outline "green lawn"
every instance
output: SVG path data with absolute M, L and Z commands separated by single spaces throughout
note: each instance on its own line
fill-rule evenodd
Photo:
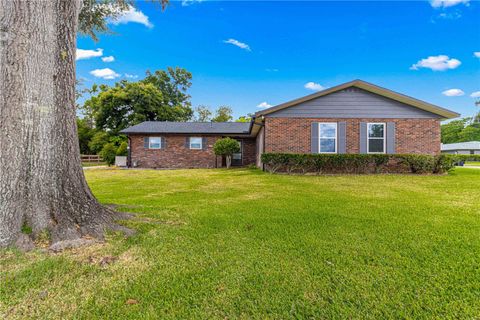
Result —
M 385 175 L 343 176 L 296 176 L 272 175 L 254 170 L 191 170 L 169 171 L 125 170 L 90 170 L 85 172 L 95 195 L 105 204 L 118 204 L 119 210 L 137 213 L 137 218 L 124 223 L 139 233 L 126 241 L 121 235 L 110 235 L 107 243 L 56 254 L 43 253 L 39 250 L 26 254 L 10 251 L 0 251 L 0 318 L 153 319 L 266 319 L 308 318 L 321 319 L 374 319 L 397 318 L 433 319 L 448 318 L 476 319 L 480 317 L 480 169 L 457 168 L 455 172 L 444 176 Z M 137 304 L 126 304 L 128 299 L 135 299 Z
M 480 162 L 471 161 L 467 161 L 466 163 L 465 161 L 465 165 L 470 166 L 480 166 Z
M 104 162 L 82 162 L 82 167 L 86 167 L 99 166 L 104 166 L 108 165 Z

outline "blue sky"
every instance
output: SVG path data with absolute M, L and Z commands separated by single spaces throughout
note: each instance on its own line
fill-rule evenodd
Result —
M 432 1 L 338 2 L 314 1 L 301 2 L 207 1 L 175 1 L 162 13 L 158 4 L 137 1 L 137 7 L 111 26 L 115 34 L 101 36 L 97 43 L 86 37 L 79 37 L 77 48 L 85 51 L 77 53 L 77 76 L 84 79 L 85 86 L 100 83 L 112 84 L 121 79 L 137 80 L 142 78 L 147 70 L 164 69 L 169 66 L 180 66 L 193 73 L 193 85 L 189 91 L 193 106 L 207 105 L 213 108 L 222 105 L 232 106 L 236 117 L 262 109 L 258 106 L 276 105 L 353 79 L 361 79 L 453 110 L 470 117 L 477 109 L 472 94 L 480 96 L 480 2 L 465 0 Z

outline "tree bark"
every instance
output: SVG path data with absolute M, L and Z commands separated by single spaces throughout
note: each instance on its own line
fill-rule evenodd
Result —
M 33 238 L 45 231 L 49 232 L 52 242 L 77 240 L 86 235 L 102 239 L 106 228 L 114 227 L 113 212 L 101 206 L 93 196 L 85 180 L 81 165 L 76 125 L 75 96 L 75 54 L 78 17 L 81 7 L 81 0 L 30 0 L 0 0 L 0 247 L 15 246 L 26 239 L 21 230 L 24 225 L 31 226 Z
M 227 169 L 229 169 L 231 165 L 232 157 L 231 155 L 226 155 L 226 165 Z

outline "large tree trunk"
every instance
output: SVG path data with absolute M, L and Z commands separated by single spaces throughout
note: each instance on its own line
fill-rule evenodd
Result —
M 78 15 L 81 8 L 81 0 L 0 0 L 0 247 L 13 246 L 26 239 L 21 230 L 24 225 L 30 226 L 34 237 L 45 231 L 49 232 L 53 243 L 78 239 L 86 235 L 102 238 L 105 228 L 112 227 L 112 213 L 97 202 L 86 183 L 81 165 L 76 125 L 75 100 L 75 55 Z

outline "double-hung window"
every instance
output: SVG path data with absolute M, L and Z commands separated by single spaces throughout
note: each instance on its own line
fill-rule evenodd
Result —
M 337 153 L 337 123 L 319 123 L 319 153 Z
M 149 149 L 161 149 L 162 147 L 162 141 L 161 137 L 149 137 Z
M 385 123 L 367 123 L 367 153 L 385 153 L 385 147 L 386 149 L 385 143 L 386 129 L 385 131 L 386 126 Z
M 190 149 L 198 149 L 196 150 L 202 149 L 202 138 L 200 137 L 190 137 Z

